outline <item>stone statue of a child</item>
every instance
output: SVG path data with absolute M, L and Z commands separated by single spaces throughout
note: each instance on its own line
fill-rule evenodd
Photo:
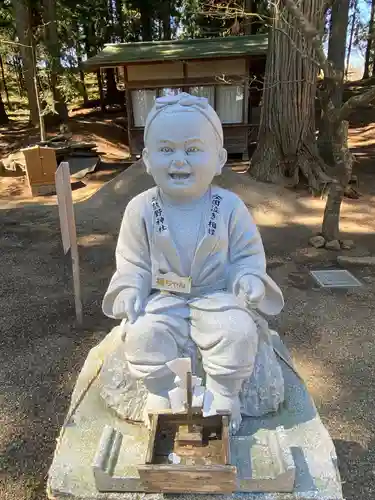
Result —
M 103 300 L 103 311 L 109 317 L 127 320 L 125 351 L 131 377 L 142 380 L 148 390 L 147 411 L 170 408 L 168 393 L 174 386 L 175 375 L 167 368 L 166 363 L 188 353 L 191 341 L 199 348 L 206 377 L 206 389 L 213 396 L 209 414 L 221 410 L 230 410 L 232 432 L 237 432 L 241 419 L 240 391 L 243 384 L 251 378 L 260 349 L 259 323 L 255 310 L 271 315 L 279 313 L 283 306 L 282 292 L 266 272 L 265 254 L 259 233 L 244 203 L 234 193 L 211 185 L 214 176 L 219 175 L 227 159 L 227 153 L 223 146 L 223 129 L 219 118 L 206 99 L 183 93 L 157 99 L 145 124 L 143 161 L 157 185 L 132 199 L 126 207 L 116 249 L 116 270 Z M 267 371 L 268 356 L 272 349 L 266 339 L 259 364 Z

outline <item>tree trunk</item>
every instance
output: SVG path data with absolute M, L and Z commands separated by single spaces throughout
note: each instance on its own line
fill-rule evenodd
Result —
M 0 125 L 3 125 L 8 123 L 9 121 L 9 119 L 6 112 L 3 100 L 2 99 L 1 92 L 0 94 Z
M 141 25 L 142 40 L 145 41 L 151 41 L 152 39 L 152 13 L 149 5 L 149 1 L 145 1 L 140 3 Z
M 369 23 L 366 52 L 365 54 L 365 58 L 364 71 L 362 79 L 366 79 L 370 77 L 370 64 L 371 60 L 372 48 L 374 33 L 375 8 L 375 0 L 372 0 L 371 9 L 370 19 Z
M 79 26 L 77 21 L 73 21 L 73 28 L 78 37 L 76 43 L 75 48 L 77 57 L 77 61 L 80 79 L 81 85 L 81 94 L 83 98 L 83 104 L 87 104 L 88 100 L 88 96 L 85 82 L 85 78 L 84 73 L 81 66 L 82 64 L 82 47 L 79 38 Z
M 172 32 L 171 27 L 171 7 L 170 0 L 165 0 L 162 2 L 161 9 L 161 18 L 163 29 L 163 39 L 166 40 L 170 40 Z
M 315 51 L 311 42 L 305 38 L 298 28 L 295 19 L 286 10 L 280 11 L 274 3 L 273 12 L 273 28 L 270 34 L 269 46 L 263 92 L 263 100 L 257 148 L 252 158 L 250 173 L 259 180 L 278 183 L 289 177 L 288 184 L 298 185 L 300 172 L 306 178 L 311 190 L 321 190 L 321 185 L 329 180 L 324 172 L 325 166 L 319 155 L 315 139 L 315 105 L 317 66 L 314 62 Z M 300 7 L 306 18 L 315 26 L 320 25 L 324 0 L 303 0 Z
M 62 72 L 60 61 L 60 52 L 58 35 L 57 31 L 56 8 L 56 0 L 43 0 L 45 31 L 45 40 L 48 50 L 50 58 L 50 73 L 51 89 L 53 97 L 54 106 L 54 110 L 59 116 L 62 121 L 65 121 L 68 117 L 68 112 L 66 104 L 61 94 L 59 87 L 59 77 Z
M 107 34 L 106 39 L 111 43 L 115 43 L 116 41 L 116 20 L 114 16 L 114 6 L 112 2 L 112 0 L 107 0 L 107 6 L 108 16 L 109 20 L 107 24 Z
M 360 106 L 367 105 L 375 100 L 375 88 L 371 88 L 359 95 L 353 96 L 338 108 L 333 105 L 330 96 L 335 94 L 336 86 L 342 85 L 342 73 L 336 69 L 324 54 L 319 33 L 303 14 L 294 0 L 284 0 L 288 10 L 297 22 L 306 40 L 312 41 L 316 49 L 316 55 L 327 79 L 326 97 L 322 100 L 322 105 L 328 118 L 331 122 L 330 126 L 333 156 L 335 171 L 335 178 L 331 185 L 326 205 L 322 227 L 322 234 L 327 241 L 339 239 L 339 224 L 341 204 L 347 186 L 351 177 L 353 159 L 348 147 L 348 130 L 349 124 L 348 119 L 353 111 Z
M 91 46 L 90 33 L 88 25 L 85 23 L 83 23 L 84 39 L 84 45 L 87 59 L 91 57 Z
M 8 108 L 11 109 L 12 107 L 10 102 L 8 90 L 7 86 L 6 81 L 4 70 L 3 62 L 1 54 L 0 55 L 0 63 L 2 78 L 2 83 L 6 97 Z
M 244 0 L 244 9 L 245 17 L 243 25 L 243 30 L 245 35 L 251 35 L 252 33 L 252 21 L 251 16 L 245 14 L 247 14 L 252 13 L 254 9 L 254 4 L 253 0 Z
M 156 39 L 161 41 L 161 39 L 162 41 L 164 36 L 163 31 L 163 24 L 160 18 L 157 22 L 157 35 Z
M 86 104 L 88 103 L 88 97 L 87 90 L 85 82 L 85 78 L 84 73 L 82 69 L 79 69 L 79 72 L 81 84 L 82 93 L 83 103 Z M 79 67 L 81 65 L 82 61 L 80 57 L 80 56 L 77 58 L 78 60 Z
M 115 0 L 116 2 L 117 23 L 117 31 L 120 42 L 125 42 L 124 24 L 122 6 L 122 0 Z
M 12 64 L 14 72 L 15 72 L 17 80 L 18 91 L 20 99 L 24 98 L 25 92 L 25 84 L 22 72 L 22 68 L 19 55 L 13 57 L 13 64 Z
M 338 240 L 340 235 L 339 227 L 341 206 L 345 191 L 350 180 L 352 172 L 353 159 L 348 147 L 348 128 L 349 124 L 346 120 L 332 125 L 333 132 L 332 143 L 335 171 L 338 173 L 336 179 L 330 186 L 329 192 L 324 213 L 322 228 L 322 234 L 326 241 Z
M 38 114 L 39 119 L 40 139 L 42 142 L 46 141 L 46 133 L 44 116 L 43 111 L 41 107 L 38 91 L 37 75 L 34 71 L 34 77 L 33 79 L 34 87 L 36 94 L 36 98 Z M 32 54 L 34 67 L 36 67 L 36 61 L 34 47 L 32 50 Z
M 23 73 L 28 97 L 30 113 L 30 120 L 33 125 L 39 125 L 39 121 L 37 99 L 34 83 L 34 77 L 36 69 L 33 63 L 32 44 L 33 42 L 31 28 L 29 7 L 25 0 L 13 0 L 13 8 L 15 16 L 17 36 L 19 37 L 20 46 L 19 46 L 23 64 Z
M 337 108 L 341 107 L 343 95 L 343 79 L 345 67 L 345 58 L 347 31 L 349 12 L 349 0 L 335 1 L 332 6 L 328 49 L 328 58 L 335 70 L 341 72 L 341 81 L 335 85 L 330 95 L 333 105 Z M 318 141 L 319 151 L 323 159 L 330 164 L 334 164 L 333 153 L 333 146 L 331 136 L 334 133 L 330 129 L 331 124 L 323 112 L 320 124 Z M 330 82 L 325 79 L 326 87 L 330 87 Z
M 328 59 L 336 70 L 341 72 L 343 78 L 345 67 L 345 59 L 346 45 L 349 10 L 349 0 L 340 0 L 333 3 L 331 14 L 331 25 L 329 37 L 328 54 Z M 336 108 L 340 107 L 342 103 L 343 85 L 335 85 L 335 89 L 331 95 L 332 102 Z
M 344 79 L 347 80 L 348 78 L 349 67 L 350 63 L 350 59 L 353 43 L 354 34 L 355 30 L 355 26 L 357 18 L 357 16 L 358 0 L 354 0 L 353 7 L 353 11 L 352 15 L 350 33 L 348 47 L 346 61 L 345 70 L 345 74 Z

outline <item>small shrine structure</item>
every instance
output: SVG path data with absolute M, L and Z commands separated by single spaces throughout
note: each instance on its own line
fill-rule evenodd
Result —
M 133 158 L 141 154 L 143 147 L 143 129 L 147 115 L 153 104 L 156 97 L 184 91 L 197 95 L 206 97 L 217 112 L 223 124 L 225 147 L 230 155 L 242 155 L 242 159 L 248 159 L 250 149 L 256 143 L 260 119 L 260 108 L 268 42 L 268 34 L 256 35 L 146 42 L 106 44 L 101 52 L 85 61 L 83 67 L 86 72 L 103 71 L 109 68 L 114 68 L 125 89 L 128 129 L 128 137 L 130 152 Z

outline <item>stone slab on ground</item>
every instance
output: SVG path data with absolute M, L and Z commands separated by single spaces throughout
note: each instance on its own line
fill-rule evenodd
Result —
M 337 257 L 337 261 L 339 264 L 346 265 L 370 266 L 375 266 L 375 256 L 357 256 L 341 255 Z
M 92 463 L 104 426 L 109 425 L 120 431 L 124 437 L 116 468 L 116 474 L 138 477 L 137 464 L 143 463 L 148 439 L 148 432 L 143 426 L 122 421 L 109 411 L 100 395 L 100 387 L 97 375 L 103 360 L 119 343 L 119 329 L 114 329 L 98 346 L 91 351 L 77 380 L 66 422 L 61 431 L 48 477 L 47 486 L 48 498 L 56 500 L 158 500 L 164 497 L 160 494 L 130 493 L 99 493 L 95 486 Z M 315 407 L 304 385 L 294 371 L 281 360 L 286 386 L 286 401 L 284 407 L 276 414 L 262 418 L 245 418 L 238 436 L 261 436 L 267 429 L 273 430 L 280 426 L 284 426 L 286 442 L 291 449 L 296 469 L 295 489 L 293 493 L 236 493 L 232 495 L 216 495 L 221 498 L 234 498 L 250 500 L 289 500 L 300 499 L 343 500 L 340 479 L 336 461 L 336 455 L 333 443 L 317 412 Z M 274 340 L 283 357 L 288 360 L 288 353 L 279 338 L 275 336 Z M 212 498 L 210 495 L 198 495 L 189 494 L 181 496 L 187 500 Z M 168 495 L 177 499 L 182 495 Z
M 69 167 L 71 176 L 75 179 L 80 179 L 84 178 L 87 174 L 92 173 L 96 170 L 97 167 L 100 162 L 100 159 L 98 155 L 93 154 L 92 156 L 86 157 L 77 157 L 73 156 L 68 158 Z

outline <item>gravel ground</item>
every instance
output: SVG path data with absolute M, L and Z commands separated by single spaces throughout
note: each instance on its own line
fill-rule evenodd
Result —
M 99 342 L 114 324 L 101 314 L 101 301 L 113 269 L 115 243 L 123 210 L 128 200 L 137 193 L 151 186 L 151 180 L 140 168 L 132 167 L 106 185 L 89 200 L 76 205 L 77 230 L 79 237 L 85 320 L 84 325 L 78 328 L 74 321 L 74 303 L 71 293 L 70 260 L 62 252 L 56 206 L 34 206 L 0 211 L 0 241 L 1 245 L 0 346 L 0 498 L 6 500 L 40 500 L 44 498 L 45 481 L 60 426 L 64 418 L 76 377 L 90 348 Z M 375 275 L 370 268 L 357 268 L 352 271 L 363 280 L 364 286 L 356 291 L 335 292 L 318 289 L 309 276 L 309 269 L 321 266 L 332 266 L 336 253 L 308 248 L 305 242 L 315 229 L 315 222 L 307 218 L 304 225 L 301 217 L 312 213 L 304 198 L 281 188 L 256 183 L 246 176 L 227 171 L 221 180 L 221 184 L 239 193 L 250 207 L 256 207 L 254 214 L 261 231 L 269 260 L 270 272 L 283 289 L 287 306 L 274 323 L 292 352 L 298 368 L 305 379 L 337 447 L 345 497 L 351 499 L 366 500 L 375 496 L 374 395 L 375 348 L 373 341 L 375 326 Z M 356 239 L 357 251 L 364 254 L 375 247 L 375 237 L 364 231 L 346 235 Z M 317 221 L 321 216 L 322 204 L 313 205 Z M 290 214 L 299 214 L 299 220 Z

